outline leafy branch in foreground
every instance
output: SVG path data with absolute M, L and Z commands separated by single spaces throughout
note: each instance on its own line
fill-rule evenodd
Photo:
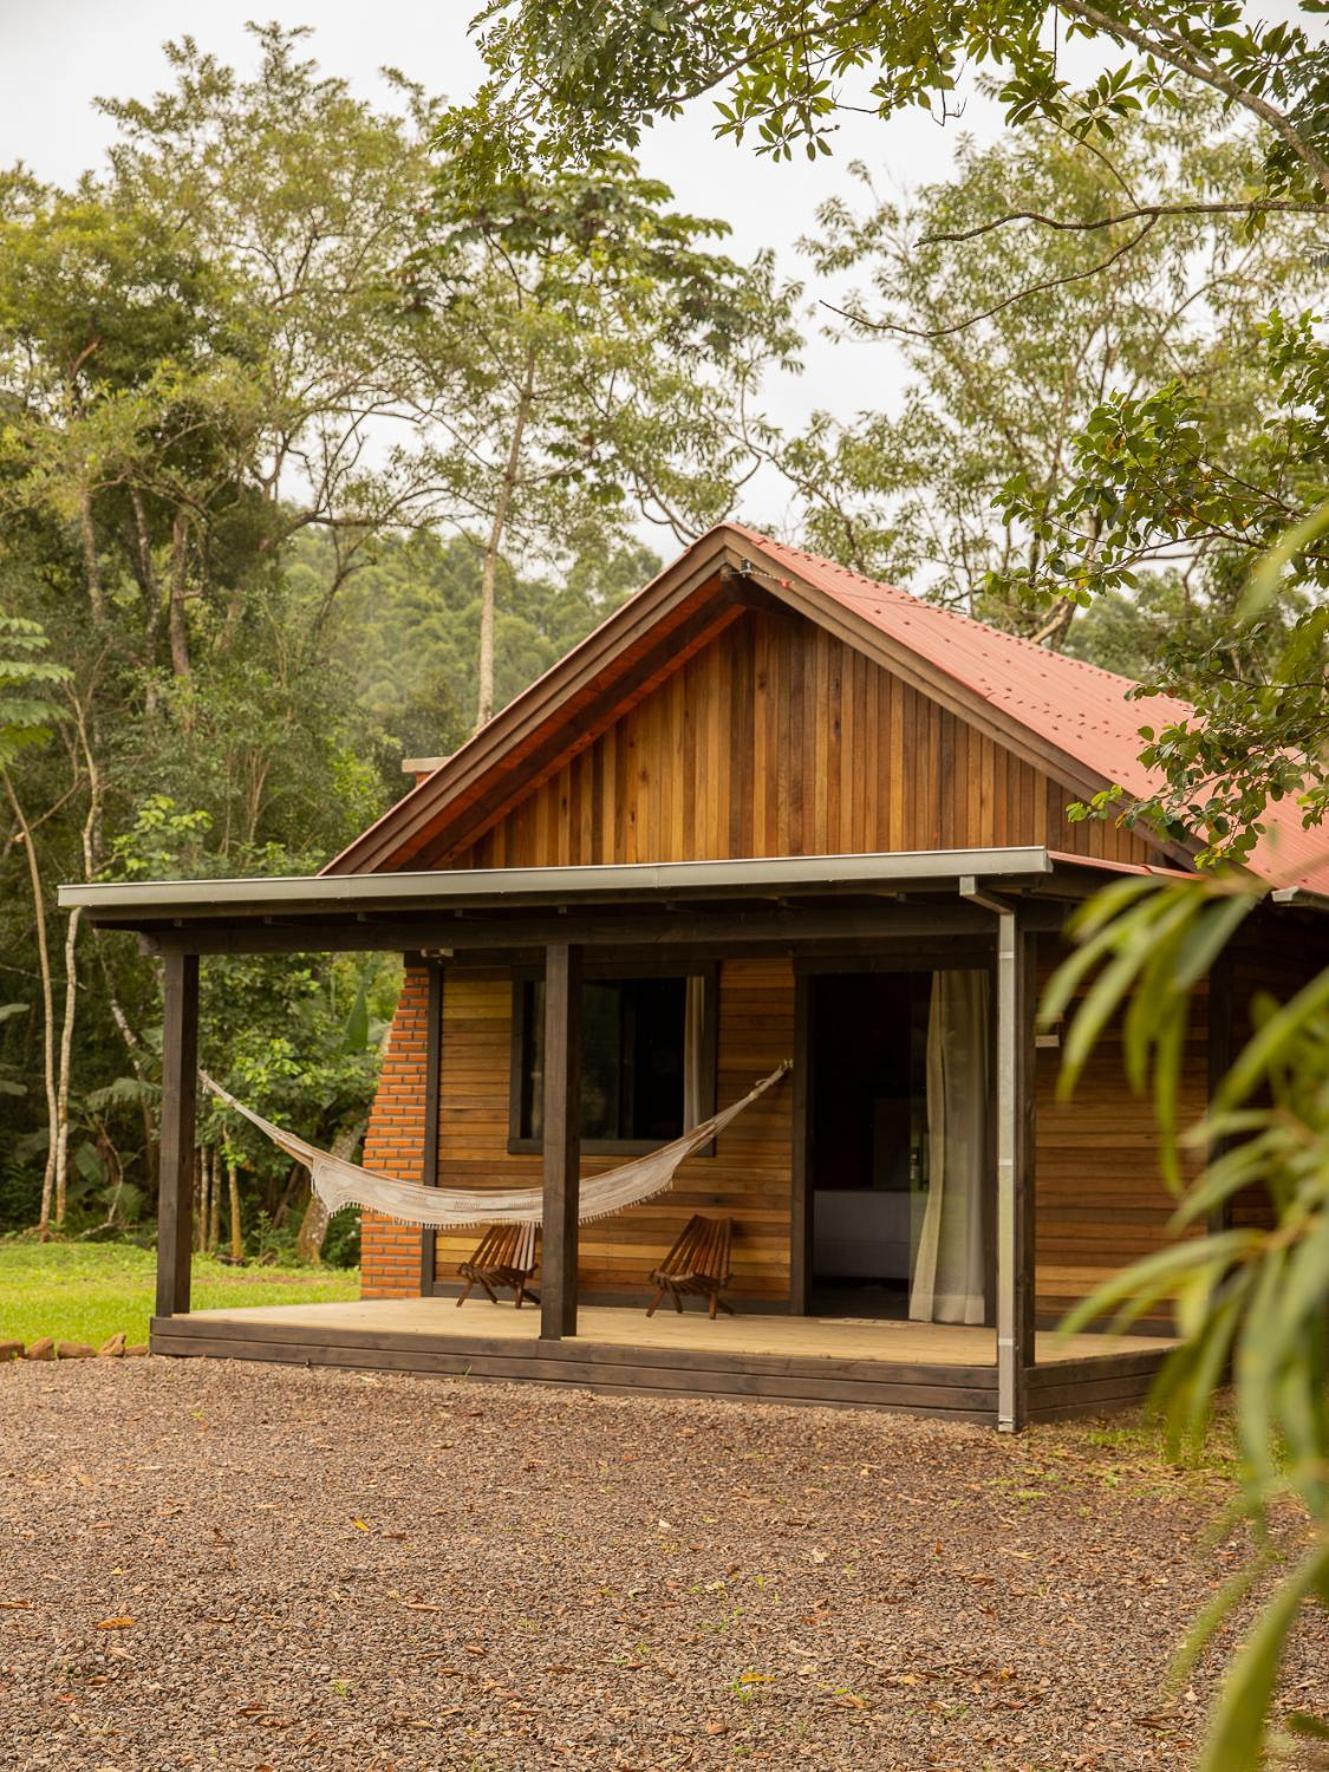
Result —
M 1183 697 L 1188 707 L 1159 701 L 1159 714 L 1145 727 L 1142 761 L 1161 778 L 1158 793 L 1131 812 L 1151 822 L 1179 823 L 1205 834 L 1212 857 L 1244 861 L 1264 834 L 1263 813 L 1268 804 L 1295 799 L 1309 827 L 1329 813 L 1329 702 L 1324 694 L 1329 651 L 1329 357 L 1316 314 L 1288 316 L 1276 310 L 1256 327 L 1265 390 L 1253 416 L 1225 394 L 1221 377 L 1207 364 L 1142 394 L 1118 392 L 1100 403 L 1073 443 L 1071 473 L 1054 499 L 1026 476 L 1012 477 L 1001 500 L 1005 521 L 1034 536 L 1030 567 L 993 575 L 990 592 L 1045 607 L 1089 607 L 1088 625 L 1105 608 L 1135 605 L 1169 586 L 1184 618 L 1164 636 L 1139 690 L 1145 720 L 1151 697 Z
M 1238 1510 L 1253 1530 L 1252 1559 L 1198 1620 L 1180 1660 L 1189 1665 L 1268 1571 L 1292 1561 L 1267 1597 L 1227 1672 L 1199 1772 L 1250 1772 L 1263 1763 L 1279 1667 L 1297 1621 L 1309 1607 L 1329 1610 L 1329 970 L 1318 975 L 1284 1005 L 1262 997 L 1253 1004 L 1254 1033 L 1223 1079 L 1207 1114 L 1195 1126 L 1179 1127 L 1182 1063 L 1193 995 L 1213 963 L 1260 900 L 1243 880 L 1211 876 L 1163 884 L 1131 878 L 1099 894 L 1077 919 L 1078 949 L 1054 977 L 1040 1012 L 1047 1025 L 1081 999 L 1065 1043 L 1061 1091 L 1069 1095 L 1108 1022 L 1120 1014 L 1127 1075 L 1138 1090 L 1152 1083 L 1170 1184 L 1178 1196 L 1169 1245 L 1116 1276 L 1066 1318 L 1067 1333 L 1106 1316 L 1115 1331 L 1124 1330 L 1164 1299 L 1173 1299 L 1181 1345 L 1170 1357 L 1157 1390 L 1174 1452 L 1202 1441 L 1230 1369 L 1241 1475 Z M 1253 1191 L 1266 1193 L 1273 1210 L 1270 1228 L 1230 1220 L 1229 1207 Z M 1289 1718 L 1289 1726 L 1312 1739 L 1326 1727 L 1317 1718 Z M 1183 1180 L 1182 1153 L 1198 1160 L 1198 1174 Z
M 1233 113 L 1257 120 L 1268 143 L 1261 186 L 1247 194 L 1253 216 L 1273 199 L 1324 203 L 1329 191 L 1324 121 L 1329 90 L 1329 50 L 1300 23 L 1251 19 L 1230 0 L 1161 5 L 1026 0 L 750 0 L 566 0 L 554 8 L 539 0 L 491 0 L 476 20 L 490 78 L 457 120 L 453 142 L 487 178 L 540 152 L 555 160 L 580 162 L 610 144 L 635 145 L 654 120 L 675 118 L 690 101 L 714 94 L 714 133 L 777 160 L 829 153 L 843 111 L 867 112 L 884 120 L 921 107 L 943 121 L 962 114 L 964 81 L 979 69 L 996 79 L 1007 123 L 1019 126 L 1041 117 L 1082 140 L 1110 140 L 1122 120 L 1142 110 L 1176 105 L 1207 89 Z M 1079 87 L 1066 78 L 1065 39 L 1087 39 L 1101 50 L 1105 65 Z

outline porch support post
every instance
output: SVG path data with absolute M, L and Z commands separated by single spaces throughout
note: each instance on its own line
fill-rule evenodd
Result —
M 1035 1362 L 1033 1177 L 1031 1173 L 1033 1082 L 1032 1016 L 1034 1007 L 1033 944 L 1013 908 L 1003 906 L 998 916 L 998 1012 L 997 1107 L 998 1122 L 997 1249 L 998 1431 L 1019 1432 L 1028 1420 L 1028 1375 Z
M 1019 1217 L 1016 1193 L 1016 1151 L 1018 1050 L 1017 1041 L 1017 936 L 1015 912 L 1003 909 L 998 915 L 997 948 L 998 1013 L 996 1099 L 997 1125 L 997 1306 L 998 1430 L 1012 1433 L 1024 1424 L 1025 1402 L 1017 1337 L 1019 1325 Z
M 1022 929 L 1017 909 L 1007 901 L 980 891 L 973 878 L 961 879 L 961 894 L 995 912 L 997 920 L 997 1004 L 995 1104 L 997 1131 L 996 1291 L 997 1377 L 997 1428 L 1003 1432 L 1021 1431 L 1028 1419 L 1028 1373 L 1035 1360 L 1032 1141 L 1032 1017 L 1033 1011 L 1032 940 Z
M 581 948 L 563 941 L 546 946 L 543 1076 L 543 1240 L 541 1264 L 541 1339 L 557 1340 L 576 1335 L 579 1208 L 581 1084 Z
M 427 964 L 426 1043 L 424 1090 L 424 1130 L 421 1183 L 426 1186 L 437 1187 L 440 1141 L 442 1062 L 443 962 L 431 959 Z M 421 1229 L 421 1296 L 432 1296 L 435 1288 L 437 1232 L 434 1227 L 426 1226 Z
M 163 956 L 164 1004 L 159 1172 L 156 1316 L 161 1319 L 189 1313 L 193 1230 L 199 959 L 196 953 L 168 949 Z

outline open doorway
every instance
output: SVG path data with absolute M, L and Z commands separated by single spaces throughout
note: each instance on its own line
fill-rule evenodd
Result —
M 822 1316 L 882 1317 L 977 1323 L 986 1321 L 990 1240 L 987 1223 L 991 1161 L 988 1137 L 988 981 L 984 972 L 919 970 L 848 974 L 828 973 L 808 976 L 811 1083 L 809 1104 L 810 1310 Z

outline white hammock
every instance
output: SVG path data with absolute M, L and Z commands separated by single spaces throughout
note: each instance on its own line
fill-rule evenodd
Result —
M 356 1204 L 403 1222 L 440 1228 L 464 1227 L 492 1223 L 540 1223 L 544 1212 L 541 1187 L 475 1190 L 434 1187 L 396 1180 L 325 1152 L 256 1114 L 200 1070 L 202 1082 L 213 1094 L 244 1116 L 290 1157 L 309 1168 L 314 1189 L 331 1214 Z M 672 1142 L 605 1173 L 581 1181 L 579 1218 L 582 1223 L 605 1217 L 666 1190 L 682 1160 L 712 1140 L 748 1106 L 782 1078 L 792 1066 L 786 1059 L 742 1098 Z

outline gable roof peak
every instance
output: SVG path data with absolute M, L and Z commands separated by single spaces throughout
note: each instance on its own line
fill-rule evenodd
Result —
M 324 872 L 339 874 L 413 865 L 432 837 L 460 809 L 472 807 L 500 782 L 535 781 L 573 731 L 584 737 L 590 720 L 615 718 L 623 702 L 623 685 L 658 660 L 657 681 L 714 638 L 741 612 L 741 605 L 723 594 L 724 580 L 746 563 L 760 584 L 789 609 L 823 627 L 1086 797 L 1113 785 L 1140 799 L 1158 792 L 1160 777 L 1140 763 L 1141 725 L 1174 723 L 1194 716 L 1190 704 L 1162 694 L 1137 707 L 1131 680 L 933 603 L 728 519 L 698 538 L 332 861 Z M 1303 829 L 1296 806 L 1285 802 L 1266 809 L 1267 832 L 1250 863 L 1253 873 L 1273 883 L 1329 891 L 1329 842 Z

